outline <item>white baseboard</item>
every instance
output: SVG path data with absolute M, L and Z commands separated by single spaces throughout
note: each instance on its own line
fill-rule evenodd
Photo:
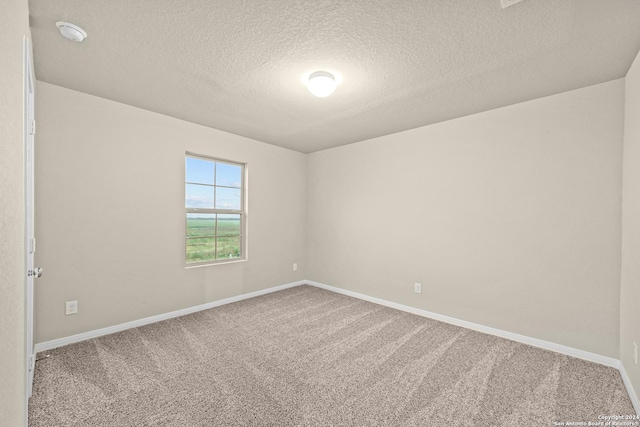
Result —
M 298 286 L 306 283 L 306 281 L 299 281 L 290 283 L 236 296 L 191 307 L 120 324 L 100 329 L 40 343 L 35 345 L 34 353 L 50 350 L 58 347 L 102 336 L 145 325 L 177 317 L 243 300 L 290 288 Z
M 377 298 L 312 281 L 306 281 L 308 284 L 334 292 L 364 300 L 392 308 L 429 318 L 457 326 L 500 337 L 567 355 L 612 367 L 618 367 L 620 360 L 593 353 L 554 343 L 506 331 L 462 320 L 432 312 Z
M 622 378 L 629 395 L 636 413 L 636 415 L 640 416 L 640 400 L 634 389 L 630 379 L 622 362 L 619 361 L 618 369 Z
M 458 326 L 484 333 L 508 339 L 514 341 L 578 358 L 618 369 L 620 373 L 636 413 L 640 416 L 640 403 L 634 389 L 621 361 L 617 359 L 582 350 L 547 341 L 510 332 L 470 322 L 385 300 L 313 281 L 308 280 L 304 283 L 323 289 L 374 303 Z

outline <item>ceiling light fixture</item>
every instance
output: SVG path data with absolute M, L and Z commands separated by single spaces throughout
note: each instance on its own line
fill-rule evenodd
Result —
M 59 21 L 55 23 L 63 37 L 76 42 L 81 42 L 87 37 L 87 33 L 83 29 L 76 25 L 67 22 Z
M 330 95 L 335 91 L 336 87 L 336 82 L 334 77 L 331 73 L 324 71 L 316 71 L 309 76 L 308 84 L 307 85 L 310 92 L 317 97 L 326 97 Z

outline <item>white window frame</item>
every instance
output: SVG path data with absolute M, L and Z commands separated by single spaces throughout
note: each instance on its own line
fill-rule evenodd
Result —
M 240 194 L 241 205 L 239 210 L 231 209 L 189 208 L 185 207 L 184 222 L 184 258 L 185 268 L 189 268 L 232 263 L 247 261 L 247 205 L 246 200 L 247 164 L 240 162 L 199 154 L 187 151 L 184 160 L 185 170 L 183 175 L 185 192 L 183 196 L 183 205 L 186 199 L 186 184 L 208 185 L 206 184 L 190 182 L 186 180 L 186 158 L 192 158 L 217 163 L 221 163 L 241 167 L 241 179 Z M 210 214 L 235 214 L 240 215 L 240 257 L 200 261 L 198 262 L 188 262 L 187 257 L 187 215 L 191 213 Z M 215 192 L 217 187 L 238 189 L 236 187 L 218 186 L 215 181 L 215 168 L 214 171 L 214 185 L 214 201 L 215 199 Z M 217 245 L 218 237 L 216 228 L 216 234 L 215 238 L 216 246 L 214 249 L 217 257 Z

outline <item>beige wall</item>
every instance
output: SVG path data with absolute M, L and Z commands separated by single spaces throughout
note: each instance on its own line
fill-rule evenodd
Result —
M 621 226 L 621 181 L 624 93 L 623 79 L 308 155 L 307 183 L 309 279 L 331 285 L 473 322 L 613 357 L 618 357 Z M 413 293 L 413 282 L 422 282 L 422 295 Z
M 640 347 L 640 193 L 640 53 L 628 73 L 625 80 L 625 120 L 623 181 L 622 227 L 623 231 L 622 246 L 622 259 L 620 333 L 620 357 L 631 380 L 637 395 L 640 396 L 640 366 L 635 364 L 633 358 L 633 341 Z
M 0 344 L 0 419 L 0 424 L 8 426 L 20 426 L 25 424 L 25 369 L 26 365 L 25 342 L 25 306 L 24 221 L 23 116 L 23 36 L 30 36 L 28 25 L 28 9 L 26 0 L 9 0 L 3 2 L 0 17 L 0 230 Z
M 37 82 L 38 147 L 36 161 L 36 231 L 38 242 L 37 262 L 46 272 L 38 283 L 36 302 L 36 342 L 42 342 L 300 280 L 306 276 L 306 211 L 306 160 L 303 154 L 45 83 Z M 248 262 L 184 269 L 184 151 L 248 163 Z M 65 316 L 65 301 L 78 300 L 78 315 Z M 298 262 L 298 272 L 291 271 L 293 262 Z

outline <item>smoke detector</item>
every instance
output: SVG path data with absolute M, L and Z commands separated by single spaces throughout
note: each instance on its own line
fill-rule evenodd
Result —
M 68 23 L 69 22 L 57 21 L 56 25 L 63 36 L 68 39 L 77 42 L 81 42 L 87 37 L 87 33 L 83 29 L 78 26 L 74 24 Z

